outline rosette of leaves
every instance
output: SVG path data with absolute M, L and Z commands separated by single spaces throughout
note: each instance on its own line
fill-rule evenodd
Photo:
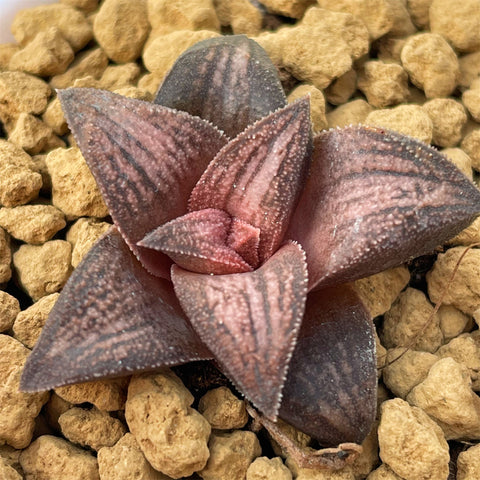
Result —
M 179 58 L 161 86 L 154 103 L 125 98 L 107 91 L 74 88 L 58 92 L 69 126 L 107 202 L 114 226 L 90 251 L 66 284 L 26 365 L 21 384 L 25 391 L 43 390 L 70 383 L 135 373 L 200 360 L 212 359 L 270 424 L 280 417 L 329 447 L 342 443 L 360 443 L 370 431 L 376 410 L 376 367 L 374 329 L 369 314 L 347 282 L 387 269 L 434 249 L 468 225 L 480 210 L 480 192 L 440 153 L 419 141 L 379 128 L 356 126 L 322 132 L 312 138 L 308 97 L 288 105 L 275 68 L 259 45 L 241 35 L 206 40 L 190 48 Z M 338 461 L 356 450 L 347 447 L 329 450 Z M 326 454 L 324 464 L 339 465 Z

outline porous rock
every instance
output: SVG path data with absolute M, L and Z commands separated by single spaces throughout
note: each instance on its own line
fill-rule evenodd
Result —
M 222 26 L 231 26 L 234 34 L 244 34 L 252 36 L 259 34 L 262 27 L 263 16 L 260 10 L 248 0 L 215 0 L 214 3 L 218 19 L 218 20 Z
M 425 379 L 431 367 L 438 361 L 438 357 L 431 353 L 412 350 L 407 350 L 404 348 L 393 348 L 388 351 L 385 368 L 383 370 L 383 380 L 386 386 L 398 397 L 405 399 L 411 390 Z
M 71 272 L 71 246 L 68 242 L 61 240 L 52 240 L 38 246 L 25 244 L 20 246 L 13 256 L 13 263 L 18 276 L 19 283 L 32 298 L 35 301 L 46 295 L 59 291 L 65 284 Z
M 58 135 L 65 135 L 68 131 L 68 127 L 58 96 L 49 103 L 43 115 L 42 114 L 42 119 L 48 126 L 52 128 L 53 132 Z
M 460 70 L 459 85 L 465 89 L 469 88 L 473 81 L 477 79 L 480 74 L 480 50 L 459 57 L 459 64 Z
M 355 476 L 352 468 L 349 464 L 339 470 L 321 469 L 316 469 L 300 467 L 297 465 L 291 457 L 287 457 L 286 463 L 292 472 L 295 480 L 355 480 Z
M 105 0 L 96 15 L 93 25 L 94 34 L 96 39 L 109 58 L 114 61 L 120 63 L 131 62 L 140 56 L 144 44 L 150 30 L 150 26 L 147 17 L 147 0 L 138 0 L 134 2 L 127 0 Z
M 26 475 L 26 478 L 44 480 L 62 479 L 77 480 L 100 480 L 97 461 L 93 455 L 75 446 L 63 439 L 49 435 L 42 435 L 33 442 L 24 450 L 20 456 L 20 463 Z
M 65 227 L 66 223 L 62 212 L 56 208 L 50 205 L 24 205 L 11 208 L 0 208 L 0 226 L 6 230 L 12 237 L 30 244 L 40 244 L 49 240 L 60 230 Z
M 380 110 L 376 110 L 370 113 L 365 120 L 365 124 L 387 128 L 416 138 L 426 143 L 430 143 L 433 135 L 433 124 L 427 113 L 419 105 L 400 105 L 390 109 Z
M 246 473 L 246 480 L 267 480 L 271 479 L 282 480 L 292 480 L 292 474 L 288 468 L 283 463 L 282 459 L 279 457 L 270 458 L 266 457 L 258 457 L 249 466 Z
M 207 444 L 211 430 L 210 425 L 205 418 L 190 406 L 193 402 L 193 396 L 184 386 L 180 379 L 169 370 L 165 370 L 159 373 L 150 375 L 142 375 L 132 378 L 128 391 L 128 396 L 125 408 L 125 417 L 131 432 L 134 436 L 148 461 L 154 468 L 174 478 L 178 478 L 189 475 L 204 468 L 210 455 Z
M 0 70 L 9 70 L 9 63 L 12 56 L 20 50 L 20 46 L 15 43 L 2 43 L 0 46 Z
M 480 306 L 480 250 L 472 249 L 465 253 L 466 247 L 454 247 L 439 255 L 432 268 L 426 275 L 429 296 L 433 303 L 441 302 L 446 305 L 452 305 L 467 314 L 473 314 Z M 454 270 L 458 264 L 454 280 L 449 285 L 449 289 L 445 289 L 447 283 L 452 276 Z
M 453 147 L 458 144 L 462 137 L 462 130 L 467 121 L 467 115 L 465 109 L 461 103 L 451 98 L 435 98 L 423 104 L 423 108 L 432 121 L 433 125 L 432 143 L 440 147 Z
M 477 480 L 480 476 L 480 444 L 477 444 L 460 453 L 457 460 L 457 471 L 456 480 Z
M 367 476 L 366 480 L 404 480 L 399 476 L 385 464 L 381 464 L 378 468 L 373 471 Z
M 74 407 L 65 412 L 58 418 L 58 422 L 65 437 L 72 442 L 83 446 L 87 446 L 97 451 L 103 447 L 111 447 L 126 433 L 126 429 L 120 420 L 114 418 L 104 411 L 101 411 L 95 408 L 89 409 Z
M 411 348 L 415 350 L 420 350 L 428 352 L 435 352 L 443 341 L 443 336 L 439 326 L 439 321 L 438 314 L 434 311 L 434 307 L 428 300 L 422 291 L 412 288 L 408 288 L 401 293 L 389 311 L 385 313 L 383 328 L 381 334 L 382 343 L 388 348 L 392 348 L 402 346 Z
M 328 102 L 334 105 L 341 105 L 346 103 L 355 92 L 357 87 L 357 75 L 356 70 L 353 68 L 348 71 L 333 81 L 327 88 L 324 93 Z
M 440 319 L 440 325 L 445 343 L 456 337 L 466 330 L 472 323 L 471 317 L 465 314 L 458 309 L 450 305 L 441 305 L 438 311 L 438 315 Z
M 470 158 L 462 149 L 458 148 L 445 148 L 441 153 L 445 155 L 464 175 L 472 181 L 473 179 L 472 162 Z
M 10 280 L 12 272 L 11 269 L 11 263 L 12 257 L 9 238 L 7 233 L 0 227 L 0 284 L 8 282 Z
M 411 404 L 419 407 L 434 420 L 442 429 L 447 439 L 460 439 L 464 438 L 475 439 L 480 439 L 480 398 L 472 390 L 469 369 L 449 356 L 441 359 L 432 366 L 425 380 L 414 388 L 407 397 L 407 401 Z
M 60 4 L 61 3 L 68 5 L 77 9 L 85 13 L 90 13 L 95 10 L 98 6 L 99 0 L 60 0 Z
M 4 459 L 0 456 L 0 477 L 4 480 L 22 480 L 22 477 L 19 472 L 12 467 L 13 466 L 8 465 Z
M 257 437 L 253 432 L 247 431 L 236 430 L 231 433 L 212 433 L 209 443 L 210 456 L 205 468 L 197 473 L 205 480 L 216 480 L 220 478 L 228 478 L 232 480 L 243 480 L 250 465 L 261 453 L 261 448 Z
M 472 162 L 472 165 L 475 170 L 480 171 L 480 127 L 469 132 L 463 139 L 461 143 L 461 147 L 470 158 Z
M 45 324 L 49 314 L 59 296 L 59 293 L 53 293 L 41 298 L 31 306 L 20 312 L 18 314 L 13 325 L 13 331 L 15 338 L 24 344 L 28 348 L 33 348 Z
M 421 33 L 408 38 L 401 52 L 401 58 L 402 64 L 409 75 L 412 83 L 423 90 L 427 98 L 444 97 L 450 95 L 457 85 L 460 71 L 457 56 L 445 39 L 441 35 L 434 33 Z
M 146 459 L 134 437 L 131 433 L 126 433 L 113 447 L 102 447 L 98 452 L 98 461 L 100 477 L 101 480 L 128 480 L 132 479 L 139 480 L 169 480 L 169 477 L 153 469 Z
M 18 313 L 20 312 L 20 308 L 19 301 L 15 297 L 4 291 L 0 289 L 0 333 L 9 330 L 12 326 Z
M 262 4 L 271 12 L 289 17 L 298 19 L 302 18 L 307 8 L 313 4 L 315 0 L 262 0 Z
M 129 62 L 121 65 L 111 65 L 106 68 L 99 81 L 100 83 L 99 88 L 105 89 L 113 91 L 121 88 L 134 86 L 137 82 L 141 71 L 137 63 L 133 62 Z
M 424 412 L 419 408 L 410 406 L 406 401 L 398 398 L 383 402 L 381 409 L 381 419 L 378 431 L 379 438 L 380 456 L 383 462 L 391 468 L 398 476 L 412 480 L 446 480 L 449 473 L 449 448 L 441 428 Z
M 27 393 L 19 391 L 20 377 L 26 360 L 30 351 L 18 341 L 7 335 L 0 335 L 0 444 L 5 442 L 15 448 L 20 449 L 27 447 L 31 441 L 35 425 L 35 420 L 43 405 L 49 398 L 49 392 Z
M 480 77 L 470 85 L 470 89 L 466 90 L 462 95 L 462 101 L 465 106 L 473 118 L 476 122 L 480 122 Z
M 421 29 L 429 29 L 429 10 L 433 0 L 407 0 L 406 3 L 411 18 L 414 24 Z
M 68 149 L 56 149 L 49 153 L 47 157 L 46 162 L 52 181 L 52 203 L 63 212 L 64 212 L 68 219 L 82 216 L 103 217 L 108 214 L 108 210 L 104 202 L 94 178 L 89 169 L 80 151 L 77 147 L 72 147 Z
M 198 409 L 201 414 L 208 420 L 213 429 L 225 430 L 242 428 L 246 423 L 248 419 L 244 401 L 239 399 L 233 394 L 229 388 L 224 386 L 210 390 L 200 399 Z
M 320 131 L 326 128 L 328 124 L 325 114 L 325 99 L 323 93 L 318 89 L 312 85 L 303 84 L 298 86 L 293 90 L 292 90 L 288 96 L 288 100 L 290 103 L 305 96 L 309 96 L 310 102 L 310 116 L 313 126 L 313 131 Z
M 326 114 L 329 128 L 339 127 L 339 128 L 353 124 L 364 123 L 364 122 L 370 112 L 371 113 L 373 109 L 364 99 L 355 99 L 341 105 Z

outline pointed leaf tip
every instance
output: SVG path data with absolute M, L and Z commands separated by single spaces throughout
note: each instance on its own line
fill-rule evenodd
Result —
M 255 272 L 217 276 L 208 276 L 188 272 L 176 266 L 172 266 L 172 279 L 177 297 L 198 334 L 215 355 L 224 371 L 247 397 L 268 417 L 275 419 L 280 405 L 283 386 L 303 314 L 306 296 L 307 276 L 304 254 L 299 244 L 288 243 Z
M 480 191 L 450 162 L 436 150 L 412 138 L 380 128 L 352 126 L 320 133 L 314 140 L 314 152 L 312 166 L 308 181 L 292 220 L 287 237 L 297 239 L 305 249 L 309 268 L 310 289 L 354 280 L 400 264 L 412 258 L 429 252 L 446 241 L 468 225 L 480 213 Z
M 261 264 L 275 252 L 282 241 L 292 214 L 305 183 L 310 165 L 311 143 L 311 130 L 308 98 L 304 98 L 272 114 L 248 128 L 223 148 L 209 165 L 192 192 L 189 202 L 189 211 L 210 208 L 217 208 L 260 229 L 259 258 Z

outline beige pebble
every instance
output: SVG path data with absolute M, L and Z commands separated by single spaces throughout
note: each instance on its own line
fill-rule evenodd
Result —
M 5 445 L 0 445 L 0 459 L 7 465 L 15 469 L 16 471 L 21 472 L 21 467 L 19 461 L 19 457 L 22 451 L 14 448 L 8 445 L 4 444 Z
M 29 445 L 22 453 L 20 457 L 20 463 L 27 477 L 25 478 L 43 480 L 65 479 L 72 480 L 100 480 L 97 461 L 93 455 L 75 446 L 63 439 L 49 435 L 42 435 Z
M 480 49 L 480 0 L 464 0 L 461 2 L 452 2 L 448 0 L 433 0 L 429 10 L 430 24 L 431 31 L 440 34 L 448 40 L 454 47 L 460 51 L 469 52 Z
M 68 66 L 74 60 L 74 53 L 69 43 L 62 34 L 56 27 L 52 27 L 46 30 L 38 32 L 36 36 L 22 49 L 13 55 L 8 66 L 12 70 L 20 70 L 40 76 L 47 77 L 64 73 Z
M 327 122 L 325 114 L 325 98 L 322 92 L 312 85 L 307 85 L 303 84 L 298 86 L 293 90 L 292 90 L 288 96 L 288 102 L 292 103 L 292 102 L 305 96 L 309 96 L 310 102 L 310 116 L 313 126 L 314 132 L 321 131 L 327 127 Z
M 381 343 L 380 338 L 379 338 L 377 333 L 376 332 L 374 333 L 376 348 L 376 352 L 377 372 L 377 376 L 379 379 L 382 374 L 382 370 L 386 364 L 387 350 Z
M 56 388 L 55 391 L 61 398 L 73 404 L 81 404 L 87 402 L 96 406 L 99 410 L 110 411 L 116 411 L 124 408 L 127 394 L 128 379 L 124 377 L 119 378 L 109 379 L 80 383 Z
M 406 2 L 408 11 L 413 22 L 419 29 L 423 29 L 427 30 L 429 27 L 430 18 L 429 20 L 429 11 L 431 4 L 433 0 L 407 0 Z
M 219 31 L 220 25 L 212 0 L 148 0 L 148 18 L 151 25 L 154 30 L 168 26 L 175 30 L 208 30 Z
M 4 459 L 0 456 L 0 477 L 4 480 L 22 480 L 22 477 L 19 472 L 12 467 L 13 466 L 8 465 Z
M 445 148 L 441 153 L 445 155 L 463 174 L 473 182 L 472 162 L 470 158 L 462 149 L 458 148 Z
M 16 317 L 20 311 L 20 306 L 18 300 L 7 292 L 0 290 L 0 332 L 4 332 L 8 330 L 12 327 Z
M 13 326 L 13 331 L 15 338 L 21 342 L 27 347 L 31 349 L 33 348 L 45 324 L 49 314 L 59 296 L 59 293 L 53 293 L 42 298 L 26 309 L 18 313 Z
M 0 227 L 0 284 L 6 283 L 10 280 L 12 272 L 11 269 L 12 254 L 11 250 L 9 237 L 7 233 Z
M 458 144 L 462 137 L 462 130 L 467 121 L 467 117 L 465 109 L 461 103 L 451 98 L 436 98 L 424 103 L 422 107 L 432 121 L 433 125 L 433 130 L 432 143 L 440 147 L 453 147 Z
M 373 109 L 364 99 L 355 99 L 337 107 L 326 114 L 329 128 L 340 127 L 356 124 L 363 123 L 367 117 L 369 113 L 371 113 Z
M 414 388 L 406 398 L 409 403 L 420 408 L 433 419 L 442 429 L 447 439 L 480 439 L 480 398 L 472 391 L 470 375 L 467 367 L 457 362 L 451 356 L 441 359 L 432 366 L 425 380 Z
M 320 7 L 331 10 L 349 13 L 359 18 L 367 27 L 371 40 L 374 40 L 384 35 L 392 29 L 394 22 L 393 10 L 388 1 L 384 0 L 317 0 Z
M 59 98 L 55 98 L 51 100 L 42 116 L 42 119 L 46 125 L 47 125 L 52 129 L 54 133 L 61 136 L 66 134 L 68 131 L 68 126 L 61 106 Z
M 239 399 L 233 394 L 229 388 L 223 386 L 210 390 L 200 399 L 198 409 L 201 414 L 208 420 L 213 429 L 218 429 L 225 430 L 242 428 L 247 423 L 248 417 L 245 406 L 245 402 Z
M 267 52 L 274 62 L 284 67 L 295 77 L 301 81 L 312 84 L 319 89 L 324 89 L 335 79 L 352 69 L 353 61 L 358 59 L 368 51 L 368 33 L 363 23 L 357 18 L 347 13 L 335 12 L 313 7 L 308 10 L 300 23 L 296 26 L 283 28 L 274 33 L 261 35 L 255 39 Z
M 138 88 L 139 88 L 148 92 L 154 97 L 156 94 L 161 83 L 163 78 L 161 75 L 157 75 L 153 73 L 148 73 L 142 76 L 141 76 L 137 84 Z
M 440 328 L 442 331 L 444 337 L 444 341 L 447 342 L 462 333 L 471 325 L 472 321 L 470 317 L 451 305 L 441 305 L 438 311 L 438 315 L 440 319 Z
M 409 75 L 412 83 L 423 90 L 427 98 L 444 97 L 450 95 L 455 88 L 457 84 L 459 76 L 459 66 L 456 54 L 447 42 L 441 35 L 433 33 L 421 33 L 408 38 L 401 53 L 401 59 L 403 66 Z
M 93 245 L 111 226 L 111 225 L 105 222 L 99 222 L 89 218 L 81 218 L 72 226 L 67 234 L 67 240 L 71 242 L 73 247 L 72 254 L 72 266 L 77 267 L 83 258 Z
M 394 472 L 385 464 L 381 464 L 378 468 L 372 471 L 366 478 L 366 480 L 404 480 Z
M 379 438 L 380 456 L 383 462 L 389 466 L 394 472 L 402 478 L 407 478 L 411 480 L 447 480 L 449 472 L 449 448 L 441 428 L 424 412 L 419 408 L 411 406 L 400 397 L 383 403 L 381 410 L 381 419 L 378 431 Z
M 137 0 L 135 3 L 128 0 L 105 0 L 96 15 L 93 26 L 94 34 L 95 38 L 110 59 L 119 63 L 131 62 L 140 56 L 144 44 L 150 30 L 150 26 L 147 17 L 147 0 Z
M 390 109 L 380 110 L 376 110 L 370 113 L 365 120 L 365 124 L 387 128 L 416 138 L 426 143 L 430 143 L 433 135 L 433 123 L 427 113 L 419 105 L 400 105 Z
M 460 335 L 438 349 L 436 355 L 441 358 L 451 357 L 457 362 L 463 365 L 468 369 L 472 383 L 472 389 L 476 391 L 480 390 L 480 348 L 470 334 L 466 333 Z
M 206 467 L 197 473 L 205 480 L 216 480 L 220 478 L 228 478 L 232 480 L 241 480 L 245 479 L 246 473 L 253 460 L 261 455 L 261 448 L 257 437 L 252 431 L 246 431 L 236 430 L 231 433 L 212 433 L 208 444 L 210 453 Z
M 480 51 L 476 51 L 459 57 L 459 64 L 460 70 L 459 85 L 463 88 L 469 88 L 473 81 L 477 79 L 480 74 Z
M 51 179 L 47 169 L 45 160 L 48 154 L 44 153 L 42 154 L 38 154 L 31 157 L 32 162 L 34 171 L 40 174 L 42 178 L 42 186 L 40 192 L 45 197 L 49 197 L 51 194 Z
M 0 226 L 4 228 L 12 237 L 30 244 L 40 244 L 49 240 L 60 230 L 66 226 L 66 224 L 63 213 L 56 208 L 50 205 L 24 205 L 11 208 L 0 208 Z
M 468 246 L 480 242 L 480 217 L 477 217 L 468 227 L 463 230 L 456 236 L 449 241 L 449 244 L 455 246 L 459 245 Z
M 111 65 L 106 68 L 100 79 L 100 88 L 104 89 L 113 90 L 129 86 L 134 86 L 137 82 L 141 72 L 140 68 L 136 62 L 130 62 L 120 65 Z
M 378 445 L 378 436 L 377 431 L 378 425 L 378 421 L 376 421 L 369 433 L 362 443 L 361 442 L 362 451 L 355 459 L 352 465 L 352 469 L 355 479 L 364 478 L 379 464 Z
M 8 70 L 10 61 L 13 55 L 19 51 L 21 47 L 14 43 L 4 43 L 0 45 L 0 70 Z
M 433 303 L 437 303 L 441 301 L 446 305 L 452 305 L 467 314 L 473 314 L 480 306 L 480 250 L 472 249 L 466 252 L 458 266 L 455 277 L 445 292 L 445 287 L 458 263 L 462 254 L 464 254 L 466 247 L 454 247 L 439 255 L 432 269 L 426 275 L 429 296 Z
M 30 351 L 18 341 L 8 335 L 0 335 L 0 443 L 6 443 L 14 448 L 21 449 L 27 447 L 31 441 L 35 425 L 35 420 L 49 396 L 49 392 L 33 393 L 27 393 L 19 391 L 20 377 L 26 360 Z
M 385 313 L 383 327 L 381 334 L 382 343 L 386 348 L 403 347 L 409 347 L 415 350 L 419 350 L 434 353 L 443 342 L 443 336 L 439 326 L 439 319 L 438 314 L 434 312 L 434 308 L 422 291 L 412 288 L 408 288 L 401 293 L 389 311 Z
M 258 457 L 249 466 L 246 473 L 246 480 L 268 480 L 272 479 L 279 480 L 292 480 L 292 474 L 288 468 L 283 463 L 282 459 L 279 457 L 270 458 L 266 457 Z
M 262 23 L 263 19 L 261 11 L 248 0 L 215 0 L 214 4 L 219 22 L 223 26 L 231 26 L 234 34 L 244 34 L 252 36 L 259 34 L 262 27 Z
M 414 34 L 417 30 L 411 18 L 406 4 L 406 0 L 389 0 L 390 14 L 393 18 L 393 24 L 391 28 L 388 33 L 390 36 L 405 37 Z
M 143 53 L 143 60 L 146 68 L 157 76 L 161 78 L 170 70 L 178 56 L 191 46 L 199 41 L 220 36 L 216 33 L 208 30 L 192 31 L 181 30 L 156 37 L 145 49 Z
M 355 476 L 352 467 L 349 465 L 338 470 L 323 469 L 301 468 L 295 463 L 291 457 L 287 457 L 286 463 L 292 472 L 295 480 L 355 480 Z
M 465 106 L 475 121 L 480 122 L 480 83 L 479 85 L 463 92 L 462 97 L 462 101 Z
M 154 100 L 155 96 L 148 91 L 137 87 L 131 86 L 124 86 L 126 87 L 117 88 L 113 90 L 113 92 L 126 97 L 151 102 Z
M 457 460 L 457 469 L 456 480 L 478 480 L 480 477 L 480 444 L 477 444 L 460 453 Z
M 392 392 L 396 396 L 405 399 L 412 389 L 426 378 L 430 369 L 437 361 L 438 357 L 431 353 L 412 350 L 407 350 L 404 348 L 393 348 L 388 351 L 386 366 L 383 371 L 383 380 L 385 384 Z
M 405 38 L 398 38 L 392 37 L 388 36 L 383 37 L 376 42 L 376 47 L 378 50 L 377 56 L 379 60 L 385 63 L 392 63 L 401 64 L 401 51 L 403 48 L 407 39 Z
M 169 480 L 169 477 L 153 469 L 147 461 L 134 437 L 131 433 L 126 433 L 113 447 L 102 447 L 98 452 L 98 459 L 100 478 L 102 480 L 128 480 L 132 479 L 139 480 Z
M 92 38 L 92 29 L 82 13 L 75 9 L 66 5 L 56 4 L 46 5 L 20 10 L 15 17 L 11 29 L 16 40 L 20 45 L 24 46 L 31 42 L 39 32 L 47 30 L 52 27 L 56 27 L 70 44 L 74 51 L 82 49 Z
M 58 420 L 63 435 L 73 443 L 83 446 L 87 446 L 97 451 L 103 447 L 111 447 L 126 433 L 126 429 L 120 420 L 112 417 L 106 412 L 99 410 L 95 408 L 89 409 L 73 407 L 61 415 Z
M 357 75 L 356 71 L 352 68 L 344 74 L 339 77 L 332 82 L 326 89 L 324 93 L 326 98 L 328 102 L 334 105 L 340 105 L 346 103 L 355 92 L 357 87 Z
M 267 11 L 285 16 L 298 19 L 302 18 L 307 8 L 311 6 L 313 2 L 312 0 L 262 0 L 262 4 L 269 10 Z
M 367 308 L 372 318 L 382 315 L 391 308 L 393 303 L 400 293 L 408 283 L 410 278 L 410 273 L 406 267 L 400 266 L 379 273 L 356 281 L 353 287 Z
M 59 291 L 65 284 L 71 272 L 71 246 L 68 242 L 61 240 L 51 240 L 39 246 L 33 245 L 21 245 L 17 251 L 13 254 L 13 263 L 18 276 L 19 283 L 32 298 L 35 301 L 46 295 Z
M 20 113 L 14 127 L 10 133 L 8 140 L 24 149 L 29 154 L 34 155 L 44 151 L 48 151 L 52 149 L 65 146 L 65 142 L 53 133 L 53 130 L 40 119 L 28 113 Z
M 78 55 L 76 57 L 74 61 L 69 67 L 65 73 L 52 77 L 49 84 L 54 88 L 58 89 L 71 87 L 76 79 L 82 78 L 90 75 L 96 79 L 99 79 L 105 70 L 108 64 L 108 58 L 104 51 L 100 48 L 96 47 L 82 52 Z
M 0 71 L 0 119 L 5 125 L 7 129 L 13 128 L 16 118 L 21 112 L 30 113 L 37 115 L 43 113 L 47 106 L 48 100 L 52 92 L 50 87 L 42 80 L 32 75 L 22 72 Z
M 68 149 L 56 149 L 49 153 L 46 162 L 52 181 L 52 203 L 64 213 L 70 219 L 81 216 L 104 217 L 108 214 L 108 210 L 104 202 L 94 178 L 89 169 L 80 151 L 76 146 Z
M 358 82 L 358 87 L 366 96 L 369 104 L 377 108 L 382 108 L 404 102 L 408 99 L 409 94 L 408 85 L 408 76 L 404 69 L 399 65 L 395 64 L 386 64 L 380 61 L 370 61 L 365 63 L 359 75 Z
M 58 418 L 64 413 L 72 407 L 72 403 L 68 402 L 52 391 L 50 397 L 48 401 L 45 405 L 43 411 L 45 415 L 45 418 L 49 426 L 56 431 L 60 433 L 60 426 L 58 422 Z
M 477 128 L 468 133 L 464 138 L 461 143 L 461 147 L 465 152 L 472 160 L 472 165 L 475 170 L 480 171 L 480 128 Z
M 210 454 L 207 444 L 211 430 L 210 425 L 205 418 L 190 406 L 194 399 L 178 377 L 167 369 L 160 373 L 149 375 L 142 375 L 132 378 L 129 385 L 127 401 L 125 407 L 125 418 L 130 429 L 148 461 L 154 468 L 169 476 L 177 478 L 189 475 L 205 467 Z

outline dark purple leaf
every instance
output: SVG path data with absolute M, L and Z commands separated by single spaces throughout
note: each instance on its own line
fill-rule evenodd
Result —
M 53 309 L 38 341 L 27 361 L 21 381 L 21 388 L 25 391 L 47 390 L 57 386 L 115 376 L 127 375 L 168 365 L 175 365 L 195 360 L 212 358 L 211 354 L 194 332 L 184 315 L 174 294 L 171 283 L 149 274 L 135 258 L 116 230 L 112 228 L 91 250 L 69 279 Z
M 311 142 L 310 138 L 309 103 L 308 99 L 304 98 L 270 115 L 247 129 L 224 147 L 210 164 L 195 187 L 189 201 L 189 210 L 198 210 L 208 208 L 223 209 L 233 217 L 236 217 L 260 229 L 259 259 L 262 263 L 275 252 L 281 242 L 305 182 L 310 164 Z
M 172 280 L 179 300 L 199 336 L 212 351 L 225 372 L 246 396 L 267 416 L 274 419 L 277 415 L 286 374 L 305 306 L 307 279 L 303 252 L 297 244 L 289 243 L 281 248 L 259 269 L 250 273 L 214 276 L 191 273 L 176 266 L 172 266 Z
M 232 138 L 239 134 L 249 125 L 266 116 L 270 113 L 286 105 L 286 100 L 276 69 L 263 49 L 254 41 L 242 35 L 208 39 L 197 43 L 180 56 L 163 82 L 155 100 L 158 104 L 184 111 L 210 121 Z
M 137 242 L 156 227 L 186 212 L 188 197 L 195 184 L 213 157 L 226 142 L 226 138 L 214 127 L 198 118 L 157 105 L 120 96 L 106 91 L 82 88 L 62 90 L 58 93 L 70 128 L 97 182 L 114 221 L 132 250 L 151 273 L 168 278 L 171 261 L 161 253 L 136 246 Z
M 480 211 L 480 192 L 464 175 L 436 150 L 414 139 L 381 128 L 353 126 L 321 133 L 314 140 L 315 151 L 308 182 L 293 218 L 287 237 L 297 240 L 305 248 L 308 263 L 310 288 L 342 283 L 381 271 L 433 250 L 467 226 Z
M 283 393 L 283 399 L 279 415 L 283 419 L 315 438 L 324 446 L 334 446 L 346 442 L 361 443 L 370 430 L 375 417 L 377 384 L 374 331 L 373 325 L 365 308 L 352 289 L 345 285 L 309 293 L 304 318 L 292 359 Z

